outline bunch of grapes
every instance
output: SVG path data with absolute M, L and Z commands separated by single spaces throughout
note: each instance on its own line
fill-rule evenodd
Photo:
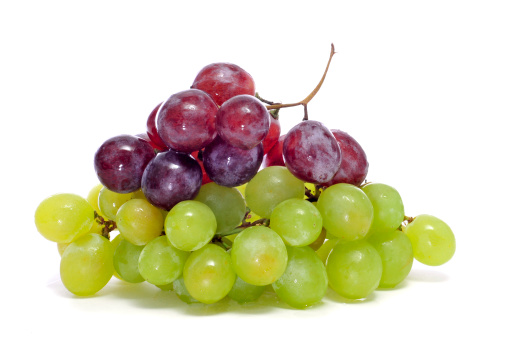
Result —
M 440 265 L 450 260 L 455 251 L 455 237 L 446 223 L 430 215 L 406 217 L 401 197 L 394 187 L 379 183 L 367 183 L 368 162 L 365 152 L 355 139 L 342 130 L 328 128 L 320 122 L 308 119 L 307 106 L 323 82 L 334 52 L 333 45 L 327 67 L 319 85 L 306 99 L 294 104 L 278 104 L 261 99 L 256 93 L 253 79 L 245 70 L 231 63 L 212 63 L 199 72 L 190 89 L 173 94 L 148 115 L 146 133 L 138 135 L 120 135 L 106 140 L 95 153 L 94 165 L 100 184 L 93 188 L 86 199 L 73 194 L 54 195 L 41 202 L 35 213 L 35 223 L 39 232 L 48 240 L 57 242 L 61 256 L 60 273 L 63 284 L 70 292 L 79 296 L 93 295 L 105 286 L 114 275 L 125 282 L 148 282 L 164 290 L 174 291 L 184 302 L 214 303 L 227 296 L 240 303 L 256 301 L 270 285 L 281 300 L 296 308 L 305 308 L 321 301 L 329 286 L 342 297 L 353 299 L 365 298 L 377 288 L 393 288 L 409 274 L 414 259 L 428 265 Z M 282 136 L 278 115 L 280 109 L 301 104 L 305 109 L 305 119 Z

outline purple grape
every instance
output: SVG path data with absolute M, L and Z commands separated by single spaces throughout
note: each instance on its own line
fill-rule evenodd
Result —
M 324 184 L 326 186 L 330 186 L 339 183 L 346 183 L 359 186 L 365 181 L 368 171 L 369 164 L 365 152 L 357 141 L 347 133 L 339 130 L 335 129 L 331 131 L 338 143 L 342 154 L 342 160 L 338 171 L 330 181 Z
M 268 134 L 270 127 L 270 115 L 268 111 L 261 101 L 254 96 L 246 95 L 238 95 L 226 101 L 220 108 L 217 113 L 217 117 L 216 126 L 218 135 L 224 140 L 232 145 L 245 150 L 252 149 L 262 141 Z
M 331 180 L 338 171 L 341 161 L 341 150 L 336 140 L 331 132 L 321 123 L 316 121 L 306 120 L 293 127 L 287 134 L 283 144 L 283 154 L 286 166 L 291 173 L 298 178 L 307 182 L 321 184 Z
M 211 180 L 220 185 L 231 187 L 239 186 L 248 182 L 255 176 L 261 164 L 263 157 L 263 147 L 261 142 L 251 150 L 244 150 L 231 145 L 217 136 L 213 142 L 204 149 L 203 156 L 203 162 L 205 170 Z
M 148 164 L 155 156 L 154 150 L 148 142 L 140 138 L 129 135 L 121 135 L 109 139 L 101 145 L 95 154 L 94 162 L 95 170 L 99 180 L 105 187 L 114 192 L 119 193 L 128 193 L 136 191 L 141 187 L 141 183 L 143 172 Z
M 203 175 L 199 163 L 188 154 L 169 150 L 160 153 L 148 164 L 142 177 L 141 188 L 148 201 L 155 206 L 169 211 L 174 206 L 181 201 L 193 199 L 198 193 L 201 185 Z
M 185 152 L 189 153 L 200 150 L 210 143 L 216 135 L 216 116 L 218 107 L 208 94 L 203 91 L 195 89 L 190 89 L 175 94 L 171 96 L 163 103 L 158 112 L 157 117 L 157 124 L 156 128 L 161 139 L 167 146 L 176 151 Z

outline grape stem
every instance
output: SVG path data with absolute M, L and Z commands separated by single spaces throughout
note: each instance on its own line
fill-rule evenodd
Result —
M 331 45 L 331 50 L 327 65 L 324 73 L 319 83 L 314 89 L 307 97 L 300 101 L 295 103 L 291 103 L 285 104 L 281 103 L 275 104 L 271 104 L 274 103 L 265 100 L 261 100 L 269 105 L 265 106 L 268 110 L 284 108 L 297 106 L 302 105 L 304 108 L 304 116 L 303 120 L 308 120 L 308 112 L 307 105 L 314 97 L 320 89 L 324 81 L 326 76 L 333 56 L 336 53 L 334 47 L 333 42 Z
M 94 212 L 94 218 L 97 223 L 102 226 L 103 226 L 102 231 L 102 236 L 103 236 L 109 240 L 111 238 L 110 237 L 109 233 L 115 229 L 117 228 L 116 223 L 115 221 L 111 220 L 106 220 L 95 211 Z
M 405 227 L 409 224 L 414 221 L 415 218 L 413 217 L 408 216 L 404 216 L 403 222 L 402 223 L 398 228 L 399 231 L 403 231 Z

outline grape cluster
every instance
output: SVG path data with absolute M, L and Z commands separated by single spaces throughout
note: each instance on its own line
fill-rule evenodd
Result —
M 173 94 L 148 115 L 146 132 L 139 135 L 120 135 L 106 140 L 95 153 L 94 166 L 100 184 L 93 188 L 86 199 L 73 194 L 54 195 L 41 202 L 35 213 L 35 223 L 38 230 L 47 240 L 57 242 L 61 257 L 60 273 L 63 284 L 72 293 L 79 296 L 93 295 L 105 286 L 113 275 L 128 283 L 148 282 L 164 290 L 174 291 L 184 302 L 214 303 L 227 296 L 240 303 L 256 301 L 270 285 L 281 300 L 296 308 L 305 308 L 321 301 L 329 286 L 341 296 L 352 299 L 365 298 L 377 288 L 392 288 L 401 282 L 410 272 L 414 259 L 428 265 L 442 265 L 454 255 L 456 239 L 447 224 L 431 215 L 406 216 L 401 196 L 393 187 L 379 183 L 366 183 L 368 164 L 366 154 L 358 142 L 346 132 L 328 128 L 319 121 L 305 119 L 282 136 L 277 110 L 285 106 L 266 101 L 256 96 L 253 78 L 244 70 L 234 64 L 214 63 L 199 71 L 190 89 Z

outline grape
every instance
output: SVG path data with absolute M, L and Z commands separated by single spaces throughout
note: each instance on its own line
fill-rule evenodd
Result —
M 400 231 L 393 231 L 391 232 L 374 234 L 368 238 L 368 242 L 375 248 L 381 257 L 383 270 L 380 282 L 379 287 L 384 288 L 392 288 L 404 280 L 411 270 L 413 262 L 413 249 L 410 241 L 406 234 Z
M 230 63 L 214 63 L 204 67 L 197 75 L 191 87 L 192 88 L 203 90 L 210 95 L 218 106 L 220 106 L 226 101 L 235 96 L 243 94 L 251 95 L 255 95 L 255 86 L 252 76 L 238 66 Z
M 114 252 L 121 242 L 124 240 L 123 236 L 119 233 L 110 241 L 112 245 L 113 251 Z M 119 279 L 122 280 L 121 276 L 119 275 L 115 269 L 114 268 L 113 275 L 114 276 Z
M 163 102 L 161 102 L 153 109 L 149 116 L 147 120 L 147 131 L 146 133 L 149 139 L 157 149 L 162 151 L 167 150 L 167 147 L 160 137 L 157 130 L 156 123 L 157 114 Z
M 182 275 L 184 264 L 190 253 L 176 249 L 169 241 L 166 236 L 160 236 L 149 242 L 143 249 L 139 257 L 138 265 L 141 276 L 148 282 L 159 286 L 166 285 L 171 283 Z
M 199 191 L 202 181 L 202 173 L 199 165 L 196 160 L 187 154 L 168 150 L 168 151 L 160 153 L 149 163 L 143 175 L 142 182 L 142 190 L 148 201 L 157 207 L 167 210 L 169 210 L 180 201 L 193 199 Z
M 141 275 L 139 271 L 138 264 L 140 254 L 144 247 L 135 245 L 126 240 L 121 240 L 114 252 L 113 262 L 115 270 L 122 279 L 127 282 L 132 283 L 139 283 L 145 280 Z
M 271 229 L 281 236 L 283 240 L 287 245 L 300 247 L 309 245 L 317 239 L 321 233 L 322 229 L 322 218 L 317 208 L 312 204 L 306 200 L 293 198 L 284 201 L 280 203 L 274 208 L 270 218 L 270 225 Z
M 143 172 L 148 164 L 155 156 L 154 150 L 149 143 L 137 137 L 128 135 L 121 135 L 109 139 L 101 145 L 95 154 L 94 163 L 96 173 L 101 183 L 110 190 L 119 193 L 129 193 L 138 190 L 141 186 L 141 180 Z
M 169 211 L 164 223 L 165 232 L 169 241 L 175 248 L 185 251 L 192 251 L 197 250 L 209 243 L 215 234 L 217 227 L 217 223 L 213 212 L 206 204 L 192 200 L 188 200 L 179 203 Z
M 415 259 L 424 264 L 432 266 L 436 266 L 444 264 L 452 258 L 455 252 L 456 246 L 455 237 L 449 226 L 441 220 L 431 215 L 419 215 L 405 227 L 405 232 L 409 238 L 412 244 Z
M 47 198 L 40 203 L 35 212 L 35 221 L 36 227 L 40 234 L 48 240 L 60 243 L 68 243 L 91 230 L 94 220 L 94 211 L 91 205 L 83 198 L 77 195 L 71 194 L 58 194 Z
M 165 291 L 170 291 L 174 290 L 173 283 L 169 283 L 169 284 L 160 285 L 156 285 L 160 290 Z
M 143 199 L 132 199 L 121 206 L 117 214 L 116 219 L 117 228 L 122 235 L 124 239 L 135 245 L 142 246 L 146 244 L 161 234 L 163 229 L 164 220 L 159 209 L 152 205 L 147 201 Z
M 95 294 L 105 286 L 112 277 L 114 268 L 113 263 L 113 249 L 110 241 L 103 237 L 97 234 L 86 234 L 69 245 L 65 250 L 62 256 L 60 264 L 60 276 L 65 287 L 72 293 L 79 296 L 89 296 Z
M 205 148 L 203 155 L 203 162 L 205 170 L 211 180 L 220 185 L 231 187 L 239 186 L 251 180 L 257 172 L 261 164 L 263 157 L 263 149 L 261 143 L 252 149 L 248 150 L 244 150 L 233 146 L 229 144 L 218 136 L 212 143 Z
M 123 194 L 114 192 L 104 187 L 99 191 L 98 201 L 98 205 L 101 212 L 103 214 L 108 218 L 112 220 L 116 220 L 116 216 L 119 209 L 123 204 L 130 200 L 134 198 L 134 193 L 127 193 Z
M 305 192 L 304 182 L 296 178 L 289 172 L 287 168 L 278 166 L 273 166 L 265 168 L 258 172 L 252 180 L 247 184 L 246 191 L 246 201 L 249 208 L 255 213 L 265 218 L 269 218 L 274 208 L 280 203 L 285 200 L 293 198 L 303 199 Z
M 322 192 L 317 202 L 317 206 L 323 218 L 323 225 L 329 234 L 343 240 L 356 240 L 365 237 L 369 230 L 373 219 L 374 212 L 373 207 L 368 197 L 362 190 L 355 186 L 348 184 L 340 183 L 327 188 Z
M 330 286 L 336 292 L 343 297 L 351 299 L 359 299 L 367 297 L 370 294 L 378 287 L 382 274 L 382 261 L 380 256 L 374 247 L 364 240 L 358 240 L 347 242 L 341 242 L 335 245 L 328 257 L 326 267 Z
M 254 226 L 256 227 L 250 227 L 244 230 L 236 237 L 231 250 L 231 256 L 235 272 L 246 282 L 255 285 L 261 286 L 270 284 L 277 280 L 285 271 L 288 257 L 286 248 L 283 241 L 277 233 L 266 227 Z
M 267 154 L 271 149 L 278 141 L 280 136 L 281 128 L 280 122 L 279 120 L 274 118 L 271 113 L 269 114 L 270 118 L 270 127 L 267 135 L 262 142 L 264 151 L 264 154 Z
M 316 253 L 323 263 L 324 264 L 326 264 L 329 255 L 331 251 L 339 241 L 337 238 L 332 238 L 334 239 L 329 239 L 325 241 L 321 247 L 316 251 Z
M 341 150 L 336 140 L 331 132 L 321 123 L 316 121 L 306 120 L 293 127 L 286 135 L 283 145 L 283 155 L 286 166 L 292 174 L 303 181 L 315 183 L 324 183 L 332 179 L 337 172 L 341 161 Z
M 296 308 L 302 309 L 312 305 L 320 301 L 324 296 L 328 287 L 328 281 L 326 269 L 322 262 L 313 250 L 309 247 L 287 247 L 288 257 L 288 262 L 287 267 L 283 275 L 277 280 L 272 285 L 278 297 L 288 304 Z
M 347 183 L 359 186 L 364 182 L 368 172 L 369 164 L 367 160 L 366 155 L 363 149 L 355 139 L 345 132 L 335 129 L 330 130 L 337 141 L 341 150 L 342 158 L 339 169 L 331 180 L 322 184 L 325 186 L 330 186 L 339 183 Z
M 283 145 L 286 135 L 281 135 L 278 140 L 266 154 L 262 165 L 263 167 L 278 166 L 285 166 L 285 164 L 283 156 Z
M 367 195 L 372 204 L 374 212 L 373 221 L 368 235 L 379 232 L 387 232 L 396 230 L 401 224 L 404 219 L 404 208 L 402 200 L 397 190 L 390 186 L 378 183 L 372 183 L 366 185 L 361 188 L 363 192 Z
M 231 231 L 240 224 L 246 212 L 246 206 L 245 201 L 241 193 L 237 189 L 218 185 L 212 182 L 202 186 L 198 194 L 194 200 L 204 203 L 213 211 L 217 222 L 216 234 L 223 234 Z
M 182 301 L 188 304 L 197 303 L 199 303 L 199 301 L 193 298 L 190 294 L 185 286 L 183 275 L 173 282 L 173 290 Z
M 99 198 L 99 194 L 103 187 L 104 187 L 102 184 L 98 184 L 95 186 L 90 190 L 88 195 L 86 199 L 87 201 L 97 213 L 100 216 L 104 218 L 105 216 L 100 210 L 99 204 L 98 203 Z
M 265 290 L 266 286 L 258 286 L 250 284 L 244 281 L 239 277 L 237 276 L 234 284 L 231 290 L 229 291 L 228 296 L 235 301 L 239 303 L 244 303 L 253 302 L 257 300 L 261 296 Z
M 316 240 L 309 245 L 309 247 L 316 251 L 324 244 L 326 237 L 327 233 L 325 229 L 323 227 L 321 231 L 321 232 Z
M 217 302 L 226 296 L 233 286 L 236 277 L 231 262 L 231 258 L 227 252 L 215 244 L 208 244 L 198 250 L 191 253 L 184 266 L 183 275 L 185 286 L 192 297 L 201 302 L 209 304 Z
M 159 110 L 157 118 L 157 128 L 159 136 L 167 146 L 176 151 L 189 153 L 200 150 L 211 142 L 216 135 L 216 116 L 218 108 L 211 98 L 203 91 L 194 89 L 190 89 L 175 94 L 169 97 L 162 105 Z
M 217 132 L 220 137 L 231 145 L 246 150 L 252 149 L 262 141 L 267 136 L 270 126 L 270 114 L 262 102 L 253 96 L 247 95 L 238 95 L 226 101 L 220 108 L 217 113 Z
M 204 185 L 212 181 L 208 176 L 204 168 L 202 151 L 200 155 L 200 151 L 195 151 L 191 153 L 191 156 L 197 161 L 200 166 L 203 176 L 202 181 L 202 185 Z

